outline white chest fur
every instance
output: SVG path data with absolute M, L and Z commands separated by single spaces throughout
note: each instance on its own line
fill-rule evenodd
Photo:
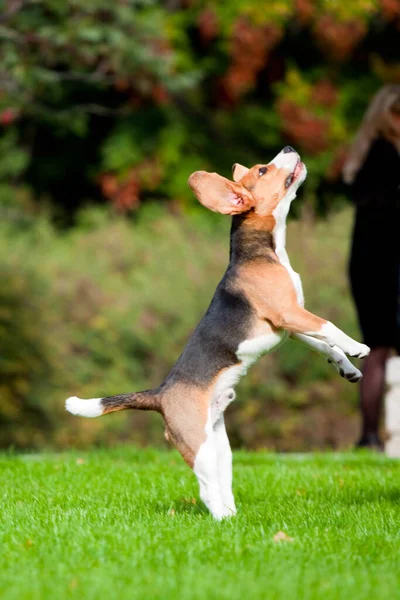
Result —
M 279 332 L 270 333 L 245 340 L 239 346 L 236 353 L 237 357 L 240 361 L 240 363 L 226 370 L 219 376 L 214 389 L 213 397 L 216 398 L 229 389 L 234 387 L 242 376 L 245 375 L 249 367 L 254 363 L 263 355 L 269 352 L 285 341 L 289 333 L 283 330 Z
M 286 198 L 277 207 L 273 213 L 276 223 L 273 232 L 272 231 L 275 244 L 275 252 L 280 262 L 287 270 L 291 278 L 297 294 L 297 300 L 300 306 L 304 306 L 304 295 L 301 280 L 299 274 L 295 272 L 291 266 L 288 254 L 287 254 L 285 246 L 286 242 L 286 220 L 292 199 L 293 198 Z
M 288 331 L 282 330 L 278 332 L 272 332 L 249 339 L 243 341 L 239 346 L 236 352 L 237 357 L 240 361 L 240 363 L 228 369 L 221 374 L 218 379 L 215 386 L 213 395 L 214 399 L 235 386 L 241 377 L 247 372 L 248 368 L 262 356 L 278 346 L 286 340 L 288 336 Z M 304 299 L 302 286 L 300 276 L 292 269 L 288 255 L 285 248 L 286 238 L 286 220 L 290 205 L 296 194 L 287 197 L 281 201 L 273 213 L 276 223 L 273 231 L 273 235 L 275 246 L 275 252 L 281 264 L 286 268 L 296 290 L 298 303 L 302 306 L 304 305 Z

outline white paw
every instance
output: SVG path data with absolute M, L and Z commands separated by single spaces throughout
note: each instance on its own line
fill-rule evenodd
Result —
M 215 519 L 219 521 L 226 518 L 230 518 L 236 515 L 236 509 L 235 507 L 231 508 L 225 505 L 220 507 L 216 510 L 215 509 L 211 511 L 212 514 Z
M 221 493 L 222 503 L 225 509 L 229 511 L 230 511 L 231 515 L 235 515 L 237 511 L 236 509 L 235 500 L 232 492 L 230 491 L 226 491 L 222 490 Z
M 354 367 L 352 370 L 347 370 L 339 369 L 339 371 L 340 375 L 348 381 L 352 383 L 356 383 L 362 378 L 362 374 L 358 369 Z
M 370 349 L 367 345 L 356 342 L 351 343 L 353 344 L 349 344 L 349 349 L 345 352 L 350 356 L 358 358 L 362 358 L 366 357 L 369 353 Z
M 336 351 L 332 353 L 331 358 L 328 358 L 328 362 L 332 364 L 341 376 L 350 382 L 355 383 L 359 381 L 362 377 L 362 373 L 348 360 L 344 353 L 340 353 Z
M 354 340 L 339 329 L 331 322 L 328 322 L 322 326 L 320 333 L 325 341 L 332 347 L 337 346 L 346 354 L 352 357 L 363 358 L 368 355 L 370 350 L 369 347 Z
M 234 516 L 237 514 L 237 510 L 235 505 L 234 503 L 232 504 L 228 504 L 224 505 L 225 508 L 227 512 L 227 516 Z

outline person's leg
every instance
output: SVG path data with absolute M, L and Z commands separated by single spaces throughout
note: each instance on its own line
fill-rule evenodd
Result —
M 390 348 L 384 347 L 371 348 L 370 354 L 365 359 L 363 369 L 363 377 L 360 383 L 360 405 L 362 416 L 362 433 L 361 438 L 357 445 L 360 447 L 381 447 L 382 443 L 379 438 L 378 431 L 384 391 L 385 379 L 385 366 L 390 352 Z

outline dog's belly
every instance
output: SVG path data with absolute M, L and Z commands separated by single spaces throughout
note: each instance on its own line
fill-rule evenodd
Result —
M 229 368 L 222 371 L 218 377 L 213 392 L 213 399 L 217 398 L 229 389 L 234 388 L 242 376 L 245 375 L 249 367 L 256 362 L 259 358 L 272 350 L 285 341 L 288 336 L 288 332 L 284 330 L 274 331 L 270 330 L 268 333 L 250 338 L 241 342 L 236 352 L 236 356 L 240 362 Z

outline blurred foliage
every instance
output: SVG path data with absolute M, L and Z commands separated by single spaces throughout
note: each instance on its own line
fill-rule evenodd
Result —
M 338 178 L 349 142 L 371 97 L 383 82 L 400 82 L 400 0 L 240 0 L 224 2 L 211 0 L 5 0 L 0 3 L 0 394 L 1 445 L 62 447 L 127 439 L 140 443 L 161 441 L 162 426 L 159 417 L 138 412 L 102 420 L 76 420 L 63 411 L 63 398 L 72 394 L 88 397 L 141 389 L 159 384 L 203 313 L 227 262 L 229 221 L 198 209 L 186 184 L 189 173 L 201 168 L 229 176 L 231 164 L 267 161 L 287 142 L 297 147 L 307 164 L 309 176 L 304 188 L 307 198 L 302 223 L 292 223 L 288 239 L 293 265 L 303 274 L 309 307 L 354 334 L 354 317 L 343 274 L 351 214 L 334 212 L 345 202 Z M 354 435 L 356 389 L 345 382 L 320 358 L 292 342 L 259 363 L 240 386 L 239 400 L 229 411 L 229 426 L 235 446 L 293 449 L 346 445 Z M 315 225 L 310 215 L 333 206 L 334 219 Z M 120 216 L 141 206 L 129 222 Z M 113 210 L 92 205 L 109 202 Z M 74 228 L 54 228 L 74 222 Z
M 400 0 L 270 0 L 261 4 L 258 0 L 163 0 L 3 0 L 4 9 L 0 18 L 0 123 L 2 163 L 0 171 L 0 202 L 10 202 L 3 185 L 27 185 L 42 202 L 53 201 L 64 220 L 88 199 L 108 199 L 121 213 L 133 209 L 146 199 L 172 199 L 184 205 L 193 201 L 185 183 L 190 172 L 201 167 L 228 175 L 232 162 L 250 164 L 269 159 L 284 143 L 292 143 L 304 156 L 311 174 L 308 188 L 310 199 L 321 210 L 333 201 L 332 184 L 337 178 L 349 141 L 370 98 L 384 81 L 400 81 Z
M 0 223 L 0 423 L 0 446 L 33 447 L 64 447 L 132 441 L 138 444 L 163 444 L 162 422 L 158 415 L 135 411 L 92 420 L 73 417 L 64 411 L 64 401 L 67 396 L 95 397 L 143 389 L 159 385 L 181 352 L 190 334 L 204 313 L 227 264 L 229 219 L 197 209 L 177 218 L 155 203 L 143 207 L 134 223 L 99 208 L 80 211 L 77 226 L 60 233 L 42 216 L 31 222 Z M 238 399 L 226 413 L 232 444 L 249 448 L 269 447 L 284 450 L 297 450 L 345 446 L 353 441 L 357 422 L 356 387 L 343 380 L 325 360 L 296 342 L 289 341 L 282 349 L 264 358 L 252 368 L 238 388 Z M 332 216 L 329 222 L 314 223 L 307 218 L 289 224 L 288 245 L 293 265 L 303 276 L 308 308 L 333 321 L 350 334 L 358 335 L 344 274 L 351 217 L 347 210 Z

